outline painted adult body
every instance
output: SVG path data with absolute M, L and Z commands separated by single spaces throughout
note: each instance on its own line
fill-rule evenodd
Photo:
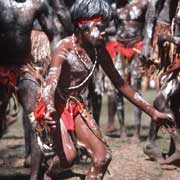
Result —
M 157 141 L 157 136 L 159 128 L 153 121 L 151 121 L 149 133 L 148 138 L 146 144 L 144 148 L 144 152 L 151 158 L 159 161 L 163 164 L 170 164 L 176 162 L 180 158 L 179 149 L 179 145 L 180 141 L 179 134 L 179 112 L 178 110 L 180 106 L 178 99 L 179 99 L 179 90 L 180 85 L 179 76 L 179 64 L 176 59 L 168 58 L 168 56 L 165 58 L 164 54 L 168 54 L 170 52 L 164 52 L 162 44 L 166 41 L 173 43 L 179 46 L 179 36 L 180 32 L 179 29 L 179 1 L 172 1 L 171 0 L 161 1 L 151 1 L 148 11 L 147 18 L 146 30 L 142 55 L 147 62 L 150 59 L 152 62 L 156 56 L 157 57 L 156 50 L 154 53 L 151 48 L 157 49 L 157 42 L 159 45 L 159 52 L 162 62 L 157 62 L 161 64 L 162 68 L 166 68 L 166 71 L 161 76 L 160 83 L 161 85 L 157 96 L 154 102 L 154 107 L 156 107 L 159 111 L 163 112 L 167 112 L 171 113 L 174 117 L 176 121 L 177 125 L 177 133 L 171 137 L 171 143 L 169 151 L 169 155 L 172 155 L 164 161 L 162 155 L 160 148 Z M 158 34 L 163 34 L 159 37 L 158 39 Z
M 149 4 L 146 16 L 145 33 L 143 44 L 143 47 L 142 56 L 146 57 L 145 58 L 144 60 L 153 59 L 153 53 L 152 46 L 156 44 L 157 42 L 157 33 L 156 36 L 153 41 L 153 37 L 154 35 L 155 25 L 159 24 L 160 28 L 159 27 L 160 32 L 165 33 L 170 33 L 171 31 L 170 27 L 172 20 L 173 17 L 175 16 L 178 0 L 174 1 L 170 0 L 164 0 L 166 1 L 160 0 L 154 0 Z
M 33 59 L 31 55 L 31 32 L 33 28 L 33 24 L 35 19 L 37 19 L 41 25 L 42 29 L 47 35 L 51 43 L 51 48 L 54 49 L 57 42 L 61 38 L 58 27 L 58 24 L 60 24 L 55 12 L 46 0 L 0 0 L 0 45 L 1 51 L 0 56 L 1 76 L 3 71 L 11 72 L 7 75 L 12 75 L 11 77 L 14 77 L 13 82 L 13 87 L 18 86 L 19 101 L 23 108 L 23 120 L 27 126 L 25 128 L 25 134 L 32 137 L 31 142 L 33 148 L 26 149 L 26 157 L 32 151 L 33 160 L 32 173 L 31 179 L 38 179 L 38 170 L 42 156 L 38 146 L 37 147 L 36 139 L 30 125 L 29 119 L 27 118 L 27 114 L 33 111 L 35 104 L 37 95 L 41 85 L 31 70 L 30 65 L 32 68 Z M 66 21 L 66 17 L 64 16 L 60 19 L 65 24 L 70 22 L 70 19 Z M 67 11 L 68 12 L 65 6 L 61 6 L 62 11 Z M 9 88 L 11 81 L 9 83 L 3 84 Z M 54 3 L 57 1 L 51 1 Z M 8 76 L 7 78 L 12 79 Z M 61 4 L 61 1 L 58 2 Z
M 115 37 L 116 41 L 111 39 L 107 44 L 107 48 L 109 49 L 111 56 L 119 70 L 121 75 L 124 74 L 127 78 L 132 86 L 136 91 L 140 92 L 141 86 L 141 76 L 139 70 L 140 61 L 139 60 L 139 53 L 141 52 L 143 35 L 143 30 L 145 22 L 145 15 L 149 1 L 147 0 L 141 1 L 130 1 L 132 2 L 125 1 L 121 1 L 117 3 L 116 15 L 117 21 L 117 32 Z M 135 125 L 134 140 L 138 142 L 140 137 L 141 117 L 141 110 L 135 106 L 134 112 L 135 116 Z M 124 109 L 123 101 L 122 97 L 117 94 L 116 97 L 117 106 L 119 117 L 120 124 L 122 127 L 122 134 L 125 134 L 124 115 L 123 109 Z M 111 113 L 110 117 L 113 117 L 115 111 L 111 109 Z M 113 47 L 114 49 L 115 52 L 113 52 Z M 111 102 L 111 107 L 113 107 L 112 104 Z
M 71 140 L 70 134 L 67 133 L 67 130 L 75 132 L 76 138 L 84 145 L 92 160 L 92 164 L 87 174 L 86 178 L 87 180 L 94 179 L 94 180 L 103 179 L 104 174 L 111 159 L 111 154 L 108 147 L 103 139 L 99 129 L 94 120 L 86 108 L 81 95 L 86 88 L 88 81 L 94 70 L 96 63 L 100 64 L 105 72 L 112 81 L 117 90 L 154 119 L 159 125 L 168 124 L 168 127 L 172 125 L 169 115 L 164 114 L 157 111 L 149 104 L 123 80 L 115 68 L 103 44 L 102 38 L 105 20 L 109 19 L 111 12 L 108 5 L 102 0 L 97 1 L 93 0 L 86 1 L 78 0 L 73 5 L 71 12 L 77 30 L 75 34 L 63 40 L 59 43 L 57 48 L 53 53 L 53 57 L 42 96 L 47 108 L 45 116 L 45 122 L 50 126 L 50 133 L 55 147 L 54 148 L 56 155 L 46 175 L 52 176 L 53 167 L 60 165 L 66 167 L 71 166 L 73 161 L 76 156 L 76 151 Z M 67 116 L 71 118 L 71 129 L 67 124 L 67 120 L 63 119 Z M 59 132 L 62 139 L 56 138 Z M 69 112 L 64 118 L 63 118 L 64 112 Z M 96 7 L 96 11 L 94 11 L 94 6 Z M 89 10 L 84 12 L 83 9 Z M 58 118 L 60 114 L 61 119 Z

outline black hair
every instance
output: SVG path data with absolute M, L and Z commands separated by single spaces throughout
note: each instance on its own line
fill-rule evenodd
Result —
M 92 18 L 98 16 L 102 16 L 104 20 L 108 20 L 107 21 L 112 19 L 112 10 L 109 4 L 104 0 L 76 0 L 71 8 L 70 12 L 71 12 L 72 21 L 75 23 L 77 23 L 78 20 L 84 18 Z
M 116 2 L 117 8 L 121 8 L 130 2 L 127 0 L 116 0 Z

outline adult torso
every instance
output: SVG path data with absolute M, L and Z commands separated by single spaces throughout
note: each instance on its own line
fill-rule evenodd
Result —
M 118 10 L 118 16 L 119 22 L 118 31 L 117 35 L 122 38 L 133 38 L 139 36 L 141 37 L 142 36 L 142 32 L 145 20 L 145 13 L 147 8 L 148 2 L 148 0 L 144 0 L 133 3 L 135 2 L 130 3 L 119 9 Z
M 32 28 L 33 22 L 37 14 L 40 9 L 43 2 L 43 0 L 19 0 L 19 2 L 15 0 L 0 0 L 0 54 L 0 63 L 3 64 L 10 64 L 21 63 L 29 56 L 31 49 L 30 35 Z

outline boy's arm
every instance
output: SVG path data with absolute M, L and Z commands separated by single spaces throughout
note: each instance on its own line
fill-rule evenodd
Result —
M 169 117 L 169 115 L 162 113 L 158 111 L 146 101 L 136 92 L 133 89 L 128 83 L 124 81 L 114 66 L 114 65 L 108 53 L 105 48 L 101 47 L 98 51 L 99 56 L 99 62 L 101 65 L 103 69 L 112 82 L 113 84 L 119 92 L 123 94 L 127 99 L 135 105 L 137 106 L 147 114 L 155 121 L 160 125 L 164 125 L 168 124 L 169 126 L 173 126 L 174 124 L 171 120 L 173 119 Z

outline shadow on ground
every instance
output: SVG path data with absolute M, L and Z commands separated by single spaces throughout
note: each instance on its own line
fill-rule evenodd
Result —
M 75 178 L 75 177 L 81 180 L 85 180 L 85 176 L 84 174 L 76 173 L 72 172 L 74 171 L 68 170 L 70 171 L 66 171 L 62 173 L 55 178 L 53 179 L 56 180 L 60 180 L 58 179 L 65 180 L 71 178 Z M 30 180 L 30 175 L 11 175 L 13 176 L 9 175 L 6 176 L 0 175 L 0 180 Z M 40 180 L 44 178 L 42 177 L 40 178 L 38 179 Z

